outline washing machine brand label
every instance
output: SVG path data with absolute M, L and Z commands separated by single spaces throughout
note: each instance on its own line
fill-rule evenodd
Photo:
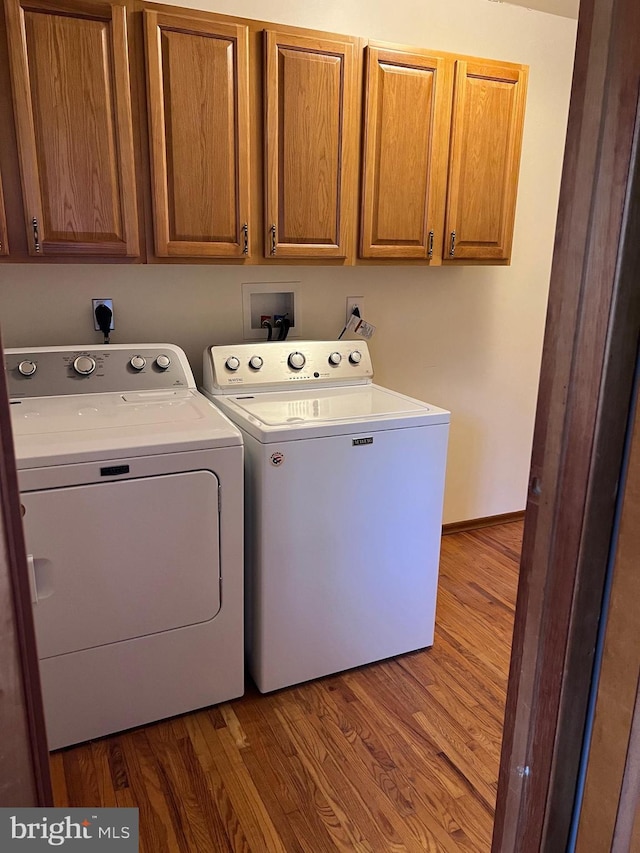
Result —
M 130 466 L 126 464 L 123 465 L 100 467 L 101 476 L 113 476 L 125 474 L 130 472 Z
M 363 438 L 352 439 L 352 445 L 354 446 L 369 445 L 373 444 L 373 437 L 367 437 Z
M 271 464 L 277 467 L 282 465 L 284 461 L 284 454 L 280 452 L 273 452 L 270 458 Z
M 0 849 L 15 851 L 22 849 L 36 851 L 62 848 L 89 853 L 94 850 L 127 853 L 137 853 L 139 848 L 138 839 L 139 812 L 137 808 L 107 808 L 91 809 L 69 808 L 1 808 L 0 813 Z

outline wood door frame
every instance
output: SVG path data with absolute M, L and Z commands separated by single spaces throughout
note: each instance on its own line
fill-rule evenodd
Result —
M 2 176 L 0 172 L 0 256 L 5 256 L 9 254 L 9 249 L 7 233 L 7 221 L 6 212 L 2 182 Z
M 639 685 L 634 708 L 627 750 L 626 760 L 612 842 L 611 853 L 627 853 L 631 850 L 636 849 L 640 835 L 640 685 Z
M 0 557 L 6 564 L 10 594 L 2 604 L 3 640 L 3 664 L 12 658 L 15 662 L 10 664 L 13 677 L 3 684 L 3 723 L 11 726 L 10 737 L 3 738 L 2 772 L 8 776 L 0 776 L 0 806 L 24 807 L 29 806 L 49 807 L 53 805 L 48 753 L 33 616 L 21 514 L 8 395 L 4 375 L 0 379 L 0 537 L 5 541 L 0 543 Z M 22 776 L 13 772 L 11 768 L 27 768 Z M 0 339 L 0 360 L 4 366 L 4 355 Z
M 640 671 L 640 645 L 637 640 L 637 611 L 632 604 L 640 598 L 640 574 L 637 569 L 637 558 L 640 548 L 640 412 L 637 403 L 637 378 L 634 410 L 627 449 L 624 482 L 621 492 L 616 524 L 618 531 L 607 580 L 606 615 L 601 623 L 600 636 L 601 644 L 596 665 L 597 683 L 592 722 L 588 735 L 588 760 L 583 755 L 584 781 L 578 823 L 575 827 L 576 853 L 591 853 L 595 850 L 611 850 L 615 836 L 626 838 L 626 846 L 619 848 L 629 852 L 640 786 L 632 781 L 634 773 L 629 774 L 629 768 L 635 763 L 635 775 L 637 780 L 640 729 L 633 724 L 638 715 L 638 691 Z M 628 791 L 622 796 L 623 787 Z
M 534 439 L 492 852 L 555 853 L 566 847 L 573 808 L 603 589 L 632 395 L 640 328 L 640 247 L 636 236 L 640 231 L 640 169 L 638 147 L 640 76 L 640 4 L 635 0 L 581 0 L 573 86 L 560 199 Z

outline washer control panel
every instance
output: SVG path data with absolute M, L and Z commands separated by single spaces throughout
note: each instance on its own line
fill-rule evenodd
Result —
M 53 396 L 59 396 L 78 393 L 128 392 L 180 388 L 195 388 L 195 382 L 184 352 L 177 346 L 168 344 L 115 345 L 71 348 L 61 347 L 5 350 L 5 366 L 10 398 Z
M 281 387 L 351 384 L 361 384 L 372 381 L 373 370 L 367 343 L 363 341 L 344 341 L 279 342 L 217 346 L 210 347 L 204 352 L 203 381 L 205 390 L 212 392 L 232 391 L 240 387 L 261 389 Z

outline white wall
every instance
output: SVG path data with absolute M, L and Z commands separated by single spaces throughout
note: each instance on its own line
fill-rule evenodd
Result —
M 365 295 L 366 317 L 378 327 L 371 344 L 377 382 L 450 409 L 452 418 L 444 521 L 451 522 L 520 510 L 524 507 L 571 76 L 576 23 L 572 20 L 486 0 L 374 0 L 366 4 L 359 0 L 193 0 L 185 6 L 431 48 L 530 64 L 530 75 L 512 265 L 508 267 L 412 268 L 374 266 L 353 268 L 286 267 L 62 265 L 33 268 L 28 265 L 0 265 L 0 319 L 5 346 L 19 346 L 99 342 L 99 336 L 91 331 L 90 297 L 113 297 L 117 326 L 113 342 L 173 341 L 184 347 L 199 377 L 202 349 L 208 344 L 242 340 L 241 282 L 300 280 L 303 337 L 334 338 L 343 326 L 346 295 Z

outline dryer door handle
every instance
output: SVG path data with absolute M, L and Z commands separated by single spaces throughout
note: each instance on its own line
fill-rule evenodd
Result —
M 29 583 L 31 594 L 31 600 L 33 604 L 39 603 L 35 573 L 35 561 L 33 555 L 27 553 L 27 564 Z

